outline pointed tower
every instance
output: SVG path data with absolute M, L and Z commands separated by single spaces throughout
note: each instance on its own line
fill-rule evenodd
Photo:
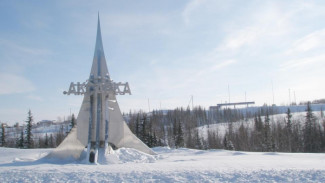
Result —
M 98 19 L 97 33 L 94 56 L 91 70 L 89 78 L 86 82 L 81 83 L 79 82 L 75 83 L 71 82 L 69 89 L 65 94 L 85 95 L 77 118 L 77 125 L 69 134 L 65 140 L 53 151 L 48 156 L 61 157 L 66 157 L 71 156 L 75 158 L 79 158 L 82 151 L 87 145 L 87 159 L 91 162 L 97 162 L 99 148 L 105 148 L 106 151 L 111 145 L 118 148 L 123 147 L 133 148 L 149 154 L 156 154 L 131 132 L 124 120 L 115 96 L 120 95 L 131 94 L 131 93 L 128 83 L 116 83 L 112 81 L 109 75 L 106 62 L 101 35 L 99 14 Z

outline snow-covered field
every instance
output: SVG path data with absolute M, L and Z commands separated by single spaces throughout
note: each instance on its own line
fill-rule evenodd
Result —
M 115 164 L 104 164 L 92 165 L 85 163 L 83 160 L 71 162 L 67 161 L 52 161 L 43 157 L 52 149 L 22 149 L 0 148 L 0 182 L 325 182 L 325 153 L 314 154 L 310 153 L 262 153 L 214 150 L 170 149 L 165 147 L 153 148 L 158 155 L 154 156 L 147 155 L 132 149 L 122 148 L 114 152 Z

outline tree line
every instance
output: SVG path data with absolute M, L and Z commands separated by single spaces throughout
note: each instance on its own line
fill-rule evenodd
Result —
M 69 126 L 68 128 L 69 130 L 68 132 L 65 130 L 63 125 L 61 125 L 58 131 L 54 133 L 45 133 L 45 135 L 37 136 L 34 135 L 32 130 L 34 125 L 33 122 L 33 116 L 31 112 L 31 110 L 29 110 L 27 114 L 27 120 L 25 121 L 25 125 L 21 126 L 20 127 L 18 123 L 13 127 L 16 128 L 16 137 L 12 138 L 13 137 L 9 138 L 8 134 L 6 131 L 5 123 L 1 123 L 0 144 L 1 147 L 28 148 L 26 149 L 33 148 L 54 148 L 56 147 L 62 142 L 69 132 L 74 126 L 76 122 L 76 120 L 74 116 L 74 114 L 72 114 Z
M 237 120 L 230 120 L 226 123 L 227 127 L 225 133 L 221 133 L 208 127 L 211 123 L 208 118 L 208 114 L 205 109 L 201 107 L 197 107 L 192 110 L 180 108 L 168 111 L 154 111 L 148 115 L 143 112 L 130 113 L 126 115 L 128 118 L 128 124 L 131 130 L 137 136 L 150 147 L 157 145 L 165 145 L 176 148 L 183 148 L 181 147 L 200 149 L 221 149 L 245 151 L 272 152 L 325 152 L 325 120 L 323 115 L 318 119 L 311 109 L 311 102 L 307 103 L 305 119 L 293 119 L 289 107 L 286 113 L 285 118 L 272 120 L 270 118 L 270 113 L 272 114 L 271 108 L 264 108 L 255 113 L 253 117 L 253 123 L 250 123 L 235 111 L 233 118 L 237 118 L 242 122 L 233 123 Z M 160 143 L 151 144 L 151 141 L 147 141 L 143 136 L 149 136 L 153 133 L 155 138 Z M 231 116 L 231 110 L 223 110 L 223 116 Z M 203 137 L 199 131 L 206 133 Z M 204 125 L 205 129 L 200 129 Z
M 325 119 L 322 110 L 319 119 L 312 110 L 310 101 L 308 101 L 304 118 L 298 119 L 294 119 L 289 107 L 284 118 L 270 120 L 270 117 L 275 112 L 269 107 L 265 107 L 250 116 L 253 117 L 249 119 L 245 118 L 235 110 L 225 109 L 219 113 L 220 117 L 226 126 L 225 131 L 220 131 L 213 129 L 212 122 L 209 118 L 208 112 L 203 108 L 199 106 L 192 109 L 177 108 L 173 110 L 164 111 L 160 110 L 155 110 L 150 113 L 146 113 L 141 111 L 130 113 L 124 115 L 131 131 L 146 144 L 150 147 L 161 146 L 168 146 L 174 148 L 215 149 L 221 149 L 245 151 L 270 152 L 325 152 Z M 37 138 L 33 137 L 32 131 L 33 119 L 32 113 L 29 110 L 26 122 L 25 128 L 21 130 L 19 137 L 17 137 L 15 142 L 8 142 L 6 135 L 4 124 L 1 125 L 0 141 L 0 146 L 24 148 L 40 148 L 55 147 L 61 143 L 67 134 L 62 125 L 57 133 L 51 133 Z M 70 130 L 76 122 L 73 114 L 70 126 Z

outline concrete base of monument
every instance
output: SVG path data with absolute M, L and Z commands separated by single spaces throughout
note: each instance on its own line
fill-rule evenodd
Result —
M 118 157 L 116 156 L 114 151 L 112 147 L 110 146 L 106 146 L 97 150 L 97 149 L 92 148 L 89 150 L 89 154 L 86 159 L 86 162 L 88 158 L 88 162 L 86 163 L 95 164 L 114 164 L 119 163 Z
M 87 158 L 87 149 L 84 150 L 79 160 L 77 160 L 81 163 L 85 164 L 102 165 L 113 164 L 134 163 L 152 163 L 159 159 L 159 155 L 150 155 L 137 150 L 132 148 L 120 148 L 115 150 L 110 146 L 106 147 L 108 148 L 99 148 L 98 153 L 97 162 L 92 163 L 91 164 Z
M 117 164 L 119 163 L 119 159 L 117 155 L 114 151 L 111 146 L 106 147 L 108 148 L 99 148 L 98 153 L 97 164 Z

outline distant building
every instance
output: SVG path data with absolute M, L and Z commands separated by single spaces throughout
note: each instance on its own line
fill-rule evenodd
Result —
M 37 122 L 37 124 L 35 125 L 40 126 L 52 126 L 50 125 L 54 124 L 54 120 L 44 120 Z

